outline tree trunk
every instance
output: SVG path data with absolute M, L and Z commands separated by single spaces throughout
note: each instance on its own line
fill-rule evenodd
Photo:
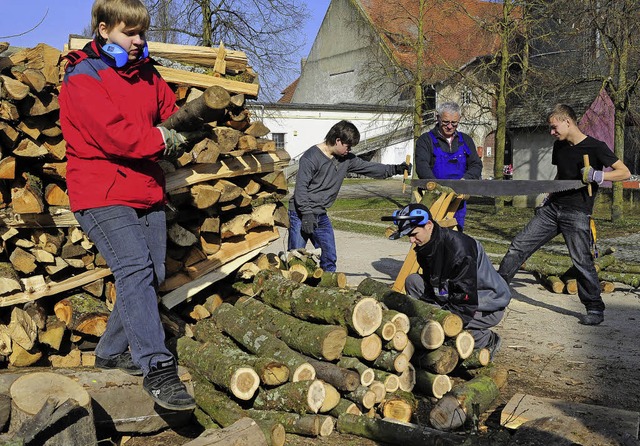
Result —
M 500 391 L 494 380 L 488 376 L 479 376 L 468 381 L 453 387 L 452 390 L 441 399 L 432 410 L 430 414 L 430 422 L 435 428 L 443 430 L 454 430 L 464 425 L 467 420 L 473 415 L 473 405 L 477 403 L 480 413 L 486 411 L 499 395 Z
M 373 361 L 380 356 L 382 349 L 382 343 L 380 337 L 374 333 L 368 336 L 362 338 L 358 338 L 347 336 L 343 350 L 343 354 L 349 356 L 364 359 L 368 361 Z
M 448 311 L 410 297 L 404 294 L 393 291 L 385 284 L 370 278 L 365 278 L 358 286 L 357 290 L 364 295 L 371 296 L 383 303 L 389 308 L 403 313 L 409 316 L 421 316 L 438 322 L 442 325 L 445 335 L 451 337 L 456 335 L 463 329 L 463 323 L 460 317 Z
M 317 413 L 322 406 L 326 395 L 324 386 L 322 382 L 318 380 L 306 380 L 308 381 L 291 382 L 270 390 L 261 390 L 253 403 L 253 408 L 260 410 L 271 410 L 290 411 L 302 414 L 307 413 Z
M 338 417 L 337 430 L 342 433 L 357 435 L 366 438 L 379 442 L 407 446 L 422 446 L 426 445 L 441 446 L 452 446 L 461 444 L 460 438 L 454 435 L 446 433 L 423 426 L 395 423 L 378 419 L 370 418 L 349 414 L 345 414 Z
M 347 392 L 355 390 L 360 384 L 360 376 L 358 372 L 337 365 L 329 362 L 315 360 L 311 358 L 307 358 L 309 363 L 313 366 L 316 371 L 316 377 L 334 386 L 339 390 Z
M 432 373 L 446 375 L 452 372 L 456 367 L 459 360 L 459 356 L 456 349 L 449 346 L 444 345 L 439 348 L 430 352 L 426 352 L 417 357 L 412 360 L 416 367 Z
M 249 418 L 242 418 L 226 428 L 220 429 L 207 429 L 196 438 L 183 445 L 184 446 L 234 446 L 240 444 L 248 444 L 258 446 L 268 446 L 267 439 L 257 423 L 253 420 Z
M 451 380 L 447 375 L 430 373 L 425 370 L 418 369 L 416 372 L 416 386 L 419 392 L 425 395 L 432 396 L 438 399 L 442 398 L 445 394 L 451 390 L 452 386 Z
M 211 319 L 206 319 L 198 322 L 193 329 L 193 334 L 197 340 L 208 345 L 208 348 L 214 348 L 226 358 L 239 364 L 244 364 L 254 369 L 257 373 L 262 383 L 269 386 L 280 385 L 288 381 L 290 373 L 289 368 L 282 363 L 271 358 L 257 356 L 247 353 L 239 348 L 235 342 L 217 329 Z
M 204 344 L 186 337 L 182 337 L 178 339 L 177 349 L 181 363 L 194 370 L 213 383 L 229 391 L 237 398 L 243 400 L 252 399 L 259 385 L 260 379 L 256 372 L 251 367 L 247 367 L 243 361 L 228 357 L 214 345 Z
M 367 336 L 375 332 L 381 323 L 382 309 L 377 301 L 371 298 L 364 298 L 356 293 L 347 293 L 331 288 L 317 288 L 295 283 L 269 271 L 263 271 L 256 278 L 257 291 L 261 291 L 259 298 L 282 311 L 302 319 L 319 319 L 331 324 L 336 324 L 347 327 L 361 336 Z
M 71 330 L 94 336 L 101 336 L 105 331 L 108 318 L 110 313 L 103 301 L 92 296 L 86 293 L 79 293 L 58 301 L 54 307 L 54 311 L 57 317 L 66 323 L 67 327 Z
M 240 298 L 234 306 L 243 314 L 260 327 L 275 334 L 288 345 L 295 350 L 312 357 L 329 361 L 339 358 L 344 348 L 347 336 L 347 332 L 344 327 L 329 325 L 321 325 L 303 321 L 275 309 L 253 298 Z
M 407 334 L 410 340 L 416 345 L 420 345 L 426 349 L 431 350 L 439 348 L 445 340 L 445 335 L 444 330 L 441 324 L 435 320 L 427 319 L 423 317 L 410 317 L 410 328 Z
M 213 121 L 217 121 L 224 113 L 224 109 L 230 105 L 230 95 L 225 89 L 219 86 L 211 86 L 199 97 L 187 103 L 161 124 L 161 126 L 178 131 L 192 130 L 197 128 L 201 128 L 203 124 Z
M 357 371 L 359 374 L 360 385 L 365 386 L 369 386 L 375 378 L 375 374 L 373 369 L 367 365 L 359 361 L 357 358 L 353 357 L 344 356 L 338 361 L 337 365 L 346 369 L 351 369 Z
M 333 431 L 334 427 L 334 422 L 331 417 L 320 415 L 300 415 L 295 413 L 274 411 L 250 410 L 246 412 L 251 418 L 256 419 L 270 420 L 282 424 L 286 432 L 293 434 L 314 437 L 330 435 Z
M 290 379 L 294 381 L 315 379 L 316 374 L 314 369 L 301 354 L 294 351 L 274 335 L 261 328 L 256 327 L 252 320 L 246 317 L 230 304 L 224 302 L 212 314 L 212 318 L 221 329 L 250 352 L 260 356 L 272 358 L 281 362 L 288 366 L 291 372 Z

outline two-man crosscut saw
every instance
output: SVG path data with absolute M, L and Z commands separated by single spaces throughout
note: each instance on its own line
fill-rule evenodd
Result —
M 451 180 L 429 179 L 414 179 L 407 181 L 411 186 L 429 190 L 435 189 L 438 185 L 446 187 L 461 195 L 498 197 L 503 196 L 532 195 L 536 195 L 544 193 L 551 193 L 579 189 L 587 186 L 580 180 Z

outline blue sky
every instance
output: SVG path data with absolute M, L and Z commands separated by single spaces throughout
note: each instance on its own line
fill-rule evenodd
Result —
M 69 34 L 81 34 L 84 28 L 88 27 L 90 23 L 91 6 L 94 0 L 2 0 L 0 16 L 0 41 L 7 41 L 12 45 L 17 46 L 32 47 L 39 43 L 45 43 L 61 50 L 68 39 Z M 307 0 L 307 4 L 311 14 L 311 18 L 305 27 L 307 38 L 307 46 L 300 56 L 305 58 L 309 51 L 329 4 L 331 0 Z M 11 37 L 7 36 L 22 34 L 36 26 L 42 20 L 44 21 L 37 28 L 21 36 Z

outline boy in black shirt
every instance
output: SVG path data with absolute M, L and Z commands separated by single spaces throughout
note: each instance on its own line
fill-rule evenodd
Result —
M 574 266 L 577 270 L 578 296 L 588 312 L 579 321 L 585 325 L 597 325 L 603 322 L 605 305 L 602 299 L 599 281 L 590 247 L 592 239 L 590 224 L 590 217 L 598 187 L 604 181 L 620 181 L 630 178 L 630 171 L 603 142 L 586 135 L 578 129 L 576 114 L 572 108 L 564 104 L 557 104 L 549 115 L 550 134 L 557 139 L 553 146 L 552 163 L 558 167 L 555 179 L 562 180 L 582 179 L 583 183 L 592 185 L 592 193 L 590 197 L 586 186 L 580 189 L 554 193 L 535 211 L 535 215 L 527 225 L 513 240 L 499 267 L 499 273 L 509 284 L 523 262 L 538 249 L 561 232 L 562 233 Z M 586 153 L 589 158 L 589 167 L 584 166 L 583 157 Z M 603 172 L 604 167 L 612 167 L 611 171 Z

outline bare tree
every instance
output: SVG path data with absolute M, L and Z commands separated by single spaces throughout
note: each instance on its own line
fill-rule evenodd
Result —
M 178 42 L 207 46 L 213 46 L 223 42 L 225 47 L 246 52 L 251 63 L 260 76 L 261 91 L 266 99 L 275 99 L 280 91 L 299 74 L 299 61 L 296 56 L 304 43 L 301 24 L 308 20 L 308 11 L 305 3 L 293 0 L 147 0 L 147 4 L 154 18 L 153 32 L 172 37 Z

